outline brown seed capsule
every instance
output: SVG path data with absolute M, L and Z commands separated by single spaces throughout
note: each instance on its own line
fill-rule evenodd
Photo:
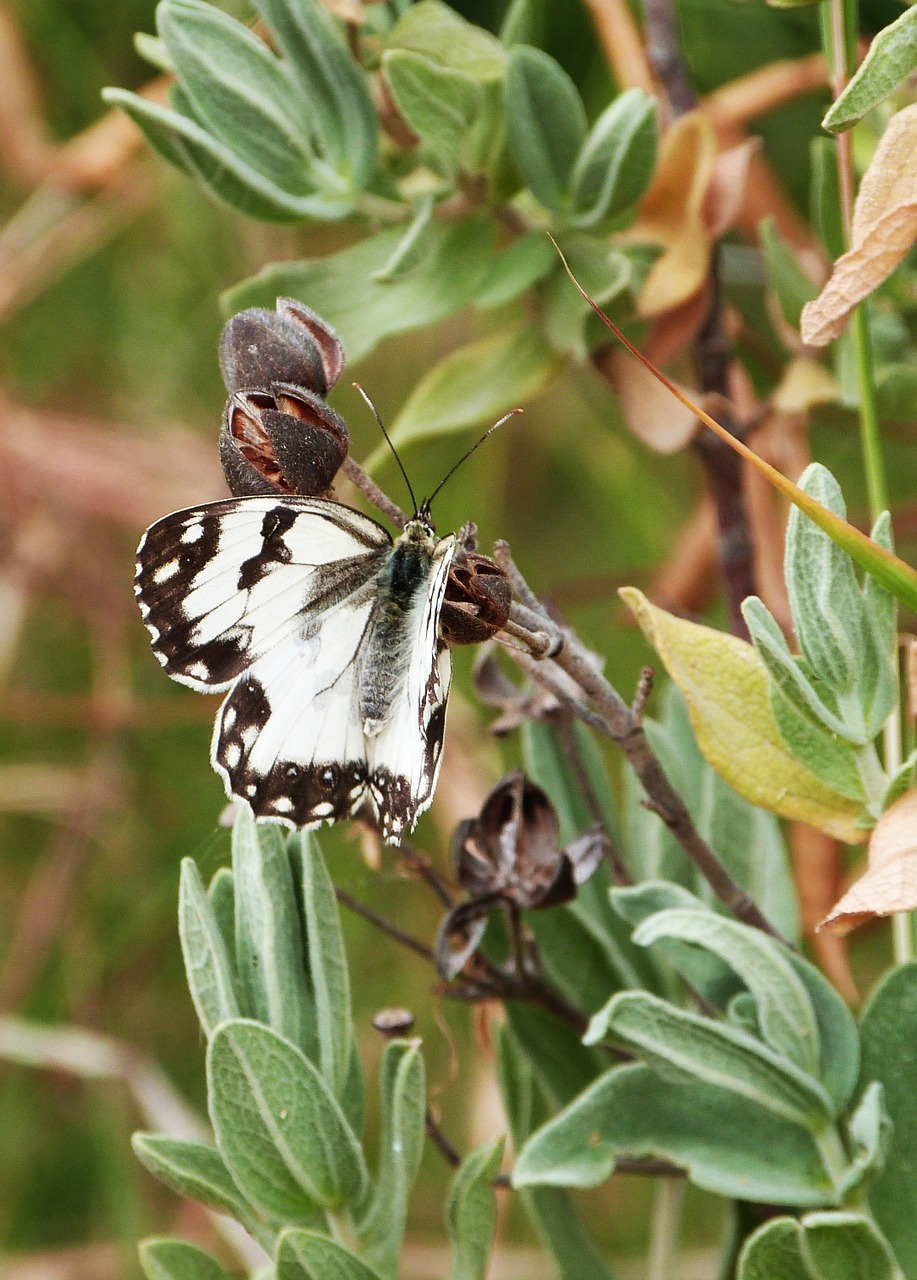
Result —
M 347 453 L 349 439 L 345 422 L 316 394 L 288 384 L 275 383 L 271 391 L 239 391 L 230 396 L 225 409 L 219 444 L 220 457 L 227 483 L 234 497 L 280 495 L 323 496 L 329 491 Z
M 373 1017 L 373 1026 L 387 1039 L 395 1038 L 408 1034 L 414 1025 L 414 1016 L 408 1009 L 393 1007 L 380 1010 Z
M 580 885 L 595 872 L 605 853 L 608 838 L 599 830 L 589 832 L 559 849 L 559 819 L 547 795 L 518 769 L 506 775 L 486 798 L 477 818 L 461 822 L 453 839 L 453 860 L 459 881 L 470 897 L 449 912 L 440 927 L 435 950 L 440 973 L 447 978 L 455 977 L 478 944 L 488 915 L 504 905 L 527 909 L 545 908 L 573 900 Z
M 250 389 L 270 390 L 277 383 L 290 384 L 325 396 L 337 380 L 344 364 L 343 347 L 328 323 L 295 299 L 278 298 L 275 312 L 264 308 L 251 308 L 234 315 L 223 328 L 220 341 L 220 363 L 227 389 L 232 392 Z
M 490 558 L 479 553 L 460 551 L 453 563 L 448 577 L 444 602 L 440 617 L 441 634 L 451 645 L 478 644 L 488 639 L 503 628 L 507 620 L 512 599 L 511 587 L 505 572 Z

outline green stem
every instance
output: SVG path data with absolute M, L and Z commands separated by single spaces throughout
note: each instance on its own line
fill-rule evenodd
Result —
M 813 1134 L 823 1165 L 831 1180 L 832 1186 L 837 1190 L 841 1185 L 844 1176 L 848 1168 L 848 1158 L 841 1138 L 835 1126 L 830 1124 L 822 1130 Z
M 853 316 L 854 345 L 859 389 L 859 411 L 861 444 L 864 470 L 867 484 L 870 513 L 872 524 L 889 506 L 884 462 L 881 449 L 871 336 L 868 323 L 868 304 L 864 302 L 855 309 Z
M 651 1234 L 647 1274 L 647 1280 L 669 1280 L 675 1275 L 682 1213 L 687 1180 L 674 1178 L 661 1178 L 656 1180 L 655 1191 L 650 1227 Z

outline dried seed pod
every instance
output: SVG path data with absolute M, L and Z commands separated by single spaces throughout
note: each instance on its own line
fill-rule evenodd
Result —
M 477 817 L 460 823 L 453 838 L 453 860 L 459 881 L 470 897 L 449 912 L 441 924 L 435 950 L 439 971 L 447 979 L 459 972 L 479 943 L 487 916 L 504 905 L 527 909 L 544 908 L 571 901 L 602 860 L 607 847 L 607 838 L 599 829 L 585 833 L 563 849 L 559 849 L 559 819 L 547 795 L 518 769 L 506 775 L 488 795 Z
M 441 635 L 451 644 L 480 644 L 501 630 L 507 621 L 512 600 L 511 586 L 505 572 L 491 558 L 476 552 L 461 551 L 456 557 L 450 570 L 440 620 Z
M 380 1010 L 375 1014 L 372 1020 L 374 1028 L 378 1031 L 388 1040 L 409 1034 L 414 1024 L 414 1015 L 406 1008 L 392 1007 Z
M 347 454 L 349 439 L 345 422 L 318 395 L 296 386 L 275 383 L 272 391 L 239 391 L 230 396 L 225 409 L 219 444 L 220 457 L 229 490 L 237 497 L 282 495 L 321 496 L 327 494 Z
M 220 363 L 227 389 L 232 392 L 250 389 L 270 390 L 277 383 L 290 384 L 325 396 L 337 380 L 344 363 L 343 348 L 335 333 L 322 318 L 294 299 L 278 298 L 275 312 L 264 308 L 252 308 L 236 314 L 224 326 L 220 340 Z

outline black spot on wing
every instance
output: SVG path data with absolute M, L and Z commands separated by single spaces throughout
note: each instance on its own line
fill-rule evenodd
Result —
M 240 590 L 247 590 L 262 580 L 275 564 L 290 564 L 292 556 L 291 550 L 284 540 L 284 536 L 297 520 L 297 511 L 290 506 L 278 505 L 265 513 L 261 525 L 260 534 L 262 541 L 260 550 L 241 564 L 237 584 Z

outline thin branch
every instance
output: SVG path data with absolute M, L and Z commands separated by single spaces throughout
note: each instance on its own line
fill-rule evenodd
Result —
M 564 645 L 555 658 L 540 662 L 524 661 L 520 662 L 534 679 L 544 684 L 567 705 L 578 705 L 565 691 L 555 672 L 562 672 L 573 679 L 591 703 L 593 710 L 588 721 L 619 745 L 643 785 L 651 805 L 718 896 L 738 919 L 774 937 L 780 936 L 749 895 L 733 878 L 719 857 L 699 833 L 683 799 L 669 781 L 639 722 L 622 698 L 596 668 L 589 653 L 572 630 L 564 631 Z M 522 577 L 505 541 L 495 545 L 494 555 L 515 586 L 519 582 L 526 603 L 537 599 Z
M 349 910 L 360 916 L 403 946 L 419 955 L 435 966 L 435 958 L 431 948 L 380 915 L 341 888 L 336 888 L 335 893 L 338 901 Z
M 427 855 L 410 845 L 403 843 L 400 847 L 400 856 L 405 868 L 429 886 L 440 902 L 448 910 L 456 904 L 457 896 L 453 887 L 437 870 Z

